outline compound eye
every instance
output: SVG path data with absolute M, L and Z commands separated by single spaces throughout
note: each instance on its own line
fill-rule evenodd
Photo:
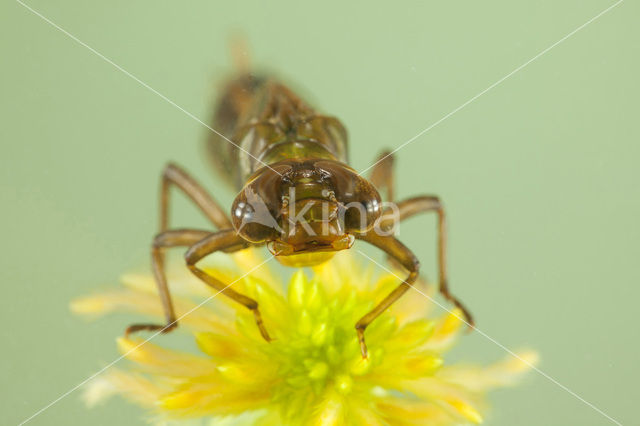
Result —
M 377 219 L 381 216 L 381 200 L 378 192 L 370 182 L 360 176 L 352 169 L 346 165 L 339 162 L 324 160 L 316 162 L 316 166 L 327 174 L 327 181 L 331 183 L 335 197 L 340 206 L 340 214 L 347 232 L 351 231 L 358 233 L 368 232 L 375 224 Z
M 278 234 L 278 225 L 276 221 L 261 201 L 256 202 L 255 200 L 249 201 L 239 196 L 234 203 L 232 209 L 232 219 L 233 225 L 238 234 L 244 239 L 253 243 L 259 244 L 272 239 Z
M 261 243 L 275 238 L 282 232 L 277 221 L 278 213 L 281 207 L 280 191 L 282 176 L 275 171 L 265 168 L 260 173 L 255 175 L 237 196 L 232 206 L 231 214 L 233 226 L 240 236 L 246 240 L 255 243 Z
M 358 233 L 363 233 L 369 231 L 374 225 L 381 215 L 381 204 L 379 198 L 373 197 L 365 197 L 358 200 L 354 200 L 343 206 L 342 210 L 344 215 L 344 224 L 346 230 Z

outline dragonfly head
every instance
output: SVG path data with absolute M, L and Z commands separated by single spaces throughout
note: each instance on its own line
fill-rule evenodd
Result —
M 292 266 L 308 266 L 323 262 L 332 256 L 334 252 L 350 248 L 354 241 L 354 234 L 368 232 L 381 214 L 380 196 L 374 187 L 347 165 L 334 160 L 311 160 L 283 161 L 261 169 L 250 179 L 236 199 L 232 208 L 233 225 L 240 236 L 253 243 L 266 243 L 270 251 L 284 264 Z

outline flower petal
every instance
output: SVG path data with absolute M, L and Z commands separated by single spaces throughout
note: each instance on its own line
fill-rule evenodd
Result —
M 120 337 L 117 341 L 120 352 L 129 360 L 137 363 L 139 368 L 149 373 L 156 374 L 163 376 L 183 377 L 197 377 L 211 374 L 216 371 L 216 365 L 205 358 L 182 352 L 175 351 L 161 347 L 139 338 L 132 338 Z
M 112 367 L 109 371 L 98 376 L 87 384 L 83 394 L 83 398 L 89 407 L 103 402 L 111 396 L 117 393 L 123 394 L 138 404 L 149 407 L 154 407 L 157 401 L 166 391 L 166 390 L 139 374 L 127 373 Z
M 509 355 L 503 360 L 487 367 L 480 367 L 457 365 L 442 368 L 438 373 L 438 377 L 451 383 L 454 383 L 467 388 L 472 391 L 479 392 L 483 392 L 497 387 L 501 387 L 513 385 L 526 372 L 536 365 L 538 361 L 538 356 L 536 352 L 532 351 L 523 351 L 516 354 L 518 356 Z

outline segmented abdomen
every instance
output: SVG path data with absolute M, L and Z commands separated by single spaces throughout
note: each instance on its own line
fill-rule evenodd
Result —
M 214 114 L 213 127 L 233 143 L 211 132 L 207 142 L 207 148 L 216 167 L 237 189 L 241 188 L 251 174 L 265 165 L 285 159 L 298 158 L 326 158 L 347 162 L 347 135 L 344 126 L 334 117 L 319 115 L 308 105 L 286 87 L 270 78 L 245 74 L 227 83 Z

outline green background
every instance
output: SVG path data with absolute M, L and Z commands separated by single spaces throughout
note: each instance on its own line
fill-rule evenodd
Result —
M 509 348 L 535 347 L 542 355 L 541 370 L 624 424 L 637 424 L 640 346 L 637 307 L 640 297 L 640 226 L 638 98 L 640 94 L 639 5 L 627 0 L 397 152 L 399 197 L 431 192 L 441 196 L 449 212 L 451 286 L 473 310 L 480 329 Z M 117 356 L 114 340 L 128 320 L 123 315 L 88 324 L 68 313 L 68 300 L 114 283 L 122 272 L 146 267 L 149 242 L 157 225 L 157 189 L 160 170 L 168 160 L 179 162 L 204 182 L 226 206 L 234 193 L 218 184 L 201 152 L 206 128 L 12 0 L 0 5 L 0 123 L 0 317 L 1 323 L 0 424 L 15 424 L 36 412 Z M 229 35 L 240 31 L 249 41 L 254 65 L 276 71 L 323 111 L 340 117 L 350 131 L 352 164 L 359 170 L 367 167 L 384 147 L 397 147 L 613 4 L 608 0 L 397 2 L 318 2 L 106 1 L 98 2 L 30 0 L 29 5 L 205 122 L 217 89 L 232 69 L 228 46 Z M 487 422 L 494 425 L 606 425 L 609 420 L 541 375 L 533 372 L 518 388 L 492 393 L 493 409 Z M 32 425 L 143 424 L 142 411 L 118 399 L 88 411 L 75 391 L 30 421 Z M 401 228 L 401 238 L 417 252 L 429 277 L 435 274 L 433 218 L 413 219 Z M 476 333 L 467 337 L 455 353 L 458 358 L 488 361 L 504 357 L 503 349 Z M 181 200 L 176 209 L 178 223 L 204 225 L 204 220 Z

